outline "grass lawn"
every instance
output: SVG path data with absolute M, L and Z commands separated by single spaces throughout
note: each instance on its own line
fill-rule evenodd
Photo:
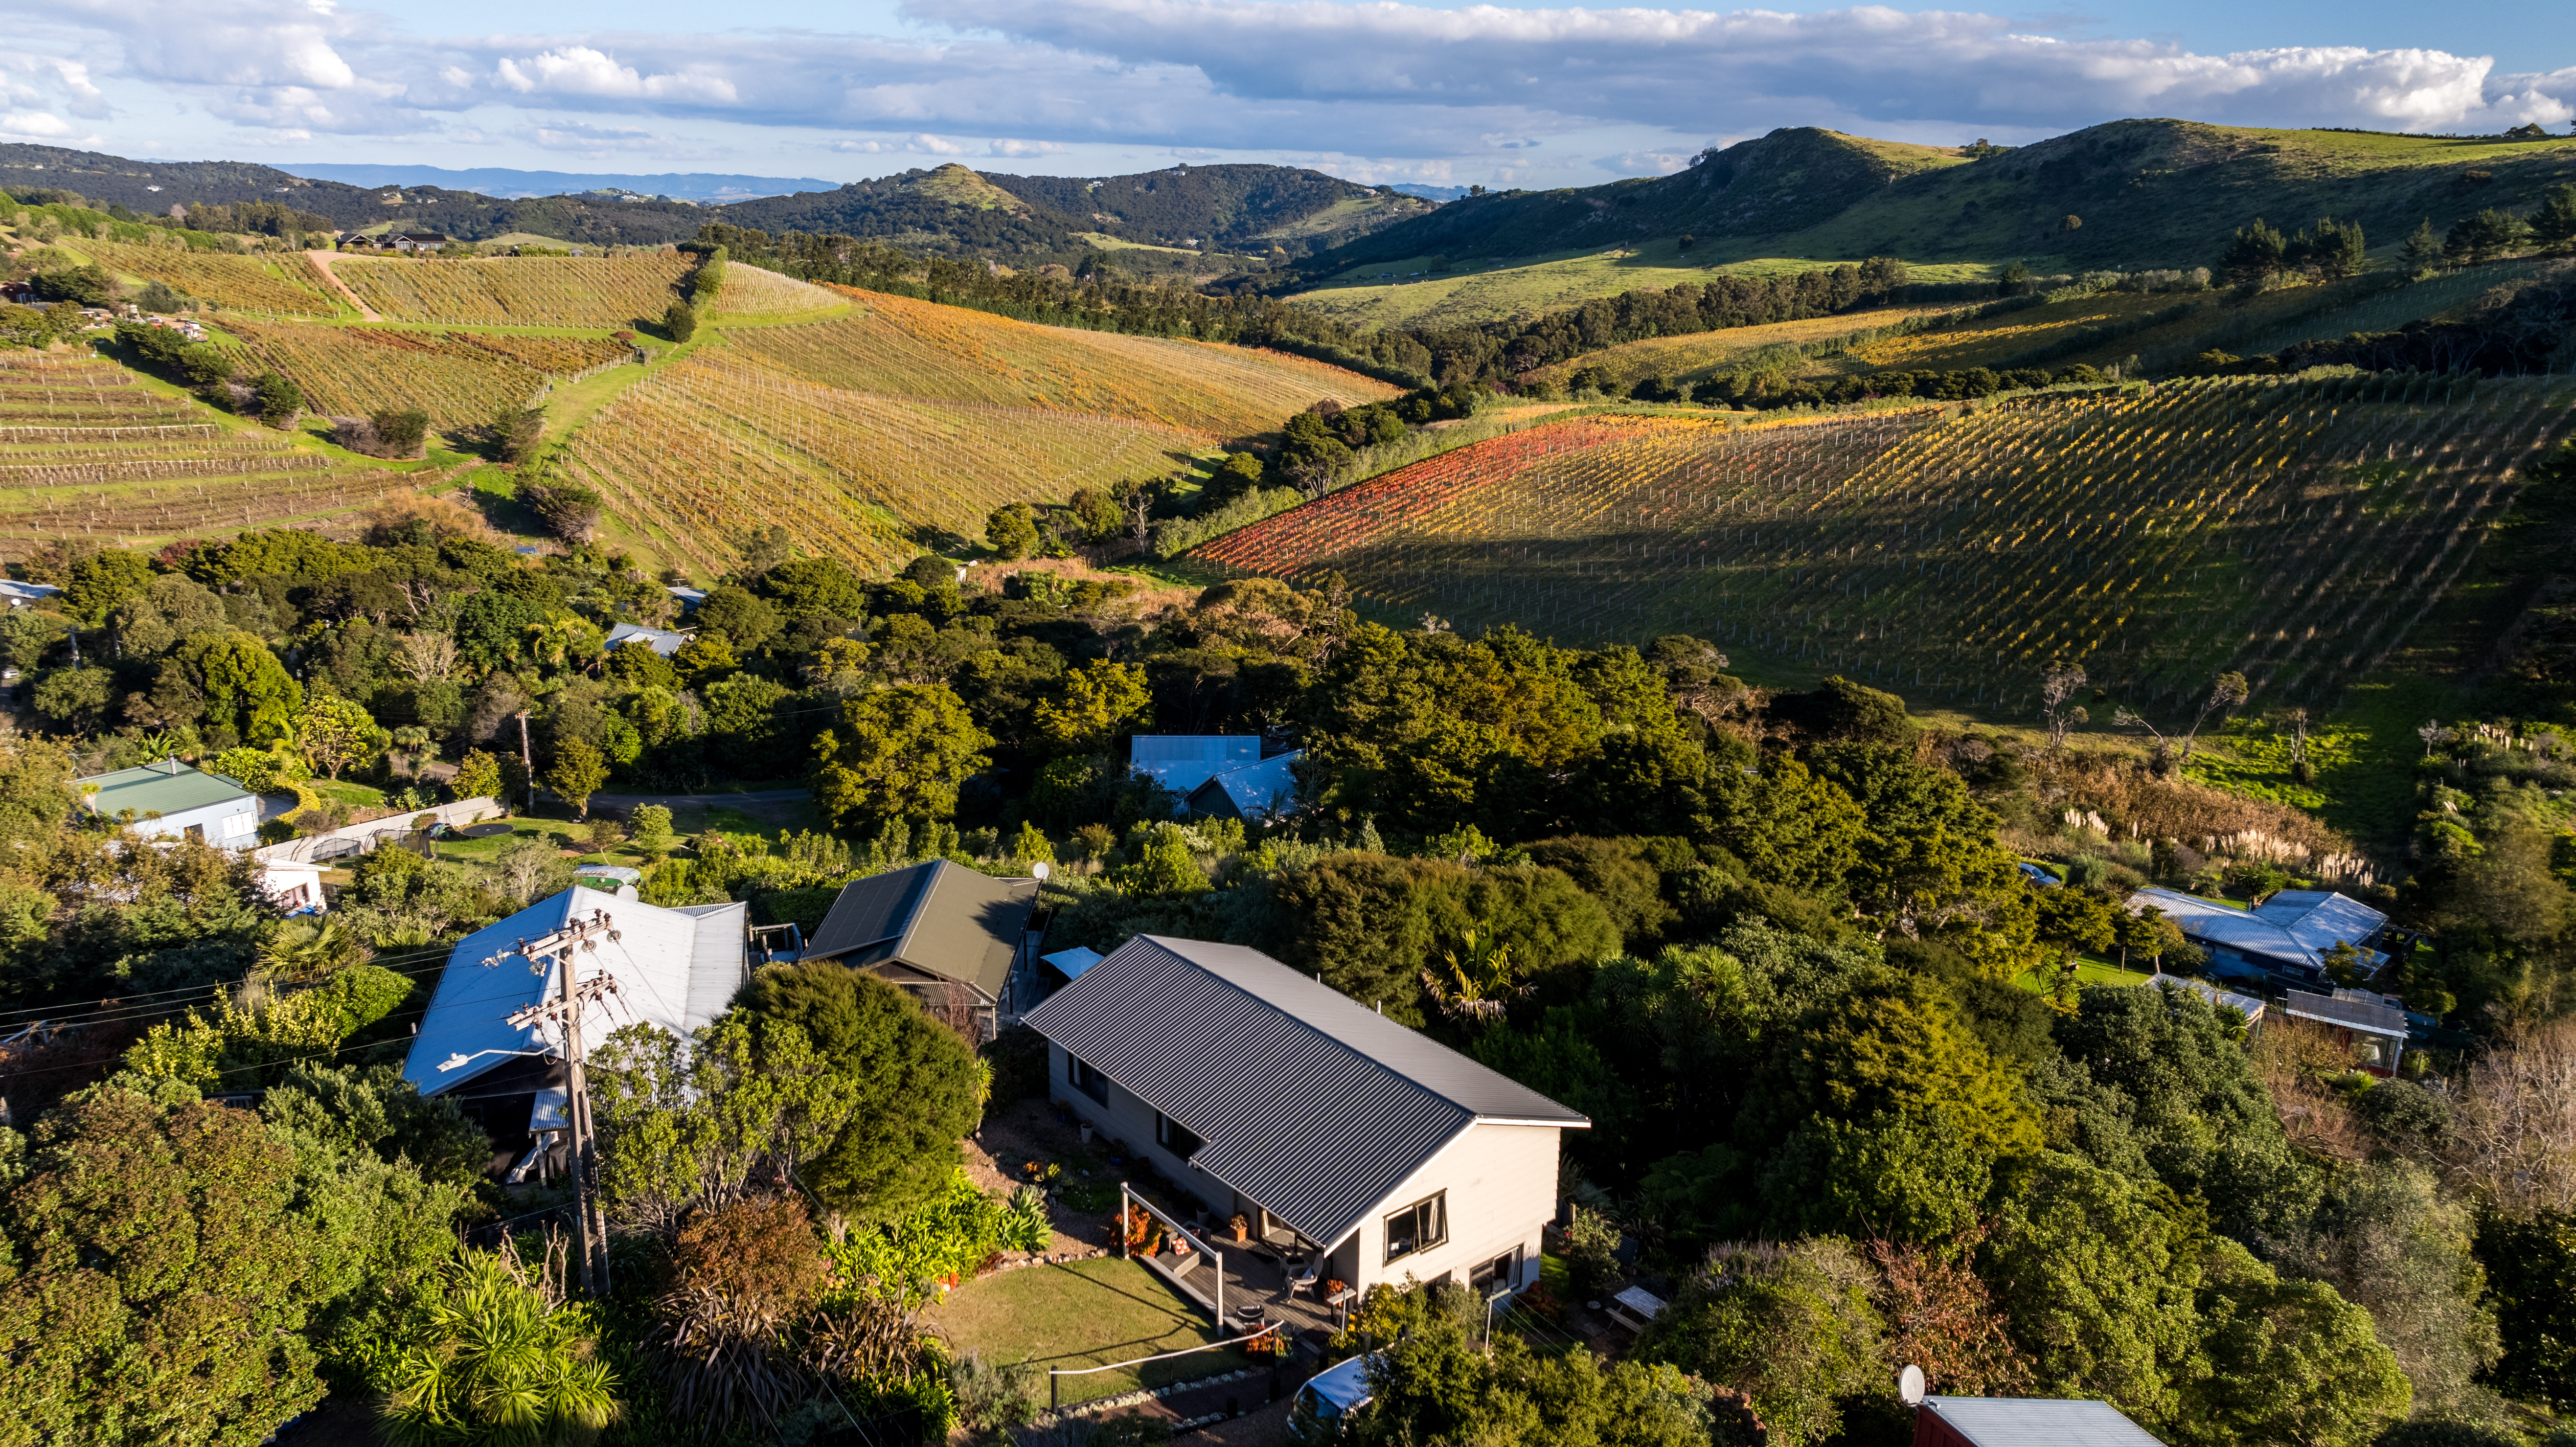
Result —
M 2076 974 L 2079 985 L 2136 987 L 2150 983 L 2156 977 L 2150 972 L 2123 969 L 2112 962 L 2091 956 L 2078 958 Z M 2023 972 L 2012 982 L 2019 987 L 2037 993 L 2046 994 L 2050 987 L 2037 970 Z
M 1006 1363 L 1027 1360 L 1041 1368 L 1079 1368 L 1123 1361 L 1208 1344 L 1217 1338 L 1196 1308 L 1135 1262 L 1111 1257 L 1066 1264 L 1026 1268 L 964 1283 L 926 1317 L 956 1353 L 977 1352 Z M 1059 1381 L 1064 1402 L 1089 1400 L 1203 1377 L 1245 1366 L 1247 1358 L 1230 1348 Z

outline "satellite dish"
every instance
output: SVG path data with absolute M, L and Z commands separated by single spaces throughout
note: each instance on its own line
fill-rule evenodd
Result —
M 1034 878 L 1043 881 L 1050 877 L 1051 871 L 1051 865 L 1043 860 L 1032 863 L 1031 871 Z
M 1908 1364 L 1899 1373 L 1897 1384 L 1898 1394 L 1902 1402 L 1909 1407 L 1922 1405 L 1926 1394 L 1926 1382 L 1924 1373 L 1919 1366 Z

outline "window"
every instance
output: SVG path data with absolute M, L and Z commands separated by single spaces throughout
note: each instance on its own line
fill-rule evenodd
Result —
M 1074 1087 L 1099 1102 L 1106 1104 L 1108 1082 L 1106 1077 L 1078 1057 L 1068 1056 L 1068 1079 Z
M 1440 1245 L 1446 1240 L 1445 1191 L 1385 1218 L 1386 1242 L 1385 1260 L 1391 1262 L 1405 1256 Z
M 1519 1284 L 1517 1268 L 1518 1248 L 1472 1269 L 1468 1284 L 1479 1298 L 1490 1298 L 1499 1290 L 1517 1290 Z
M 1203 1143 L 1200 1137 L 1158 1112 L 1156 1114 L 1156 1137 L 1158 1144 L 1185 1161 L 1199 1150 Z

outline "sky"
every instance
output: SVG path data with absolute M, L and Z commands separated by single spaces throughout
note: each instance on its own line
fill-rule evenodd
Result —
M 2106 0 L 2030 10 L 1952 10 L 1804 3 L 1736 10 L 1281 0 L 795 0 L 713 7 L 700 0 L 456 0 L 398 10 L 304 0 L 0 0 L 15 43 L 0 59 L 0 138 L 146 157 L 662 173 L 709 171 L 854 180 L 953 161 L 994 172 L 1094 176 L 1237 160 L 1303 165 L 1371 184 L 1576 186 L 1679 169 L 1699 150 L 1802 124 L 1903 141 L 2023 143 L 2124 116 L 2175 116 L 2230 124 L 2488 133 L 2531 122 L 2565 134 L 2576 121 L 2576 7 L 2538 2 L 2452 6 L 2377 0 Z

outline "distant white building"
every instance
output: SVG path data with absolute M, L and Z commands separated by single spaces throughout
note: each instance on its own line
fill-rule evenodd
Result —
M 129 823 L 144 838 L 186 838 L 228 849 L 247 849 L 257 844 L 259 798 L 233 780 L 170 760 L 78 779 L 86 807 L 105 820 Z

